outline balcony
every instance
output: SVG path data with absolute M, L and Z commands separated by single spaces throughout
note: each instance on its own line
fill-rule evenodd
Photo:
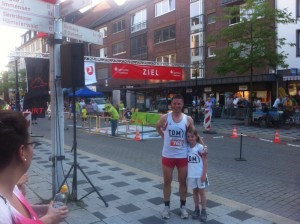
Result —
M 243 2 L 243 0 L 221 0 L 221 6 L 226 6 L 234 4 L 239 2 Z

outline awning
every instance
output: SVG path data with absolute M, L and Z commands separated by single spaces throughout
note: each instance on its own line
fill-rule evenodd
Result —
M 284 76 L 283 79 L 283 81 L 293 81 L 300 80 L 300 76 Z

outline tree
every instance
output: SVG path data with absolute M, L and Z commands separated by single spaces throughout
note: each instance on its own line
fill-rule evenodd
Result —
M 2 82 L 0 82 L 0 92 L 3 92 L 4 94 L 4 99 L 7 101 L 9 101 L 9 90 L 15 90 L 16 88 L 16 75 L 13 69 L 9 71 L 5 71 L 1 72 L 0 77 L 2 77 Z M 27 82 L 26 77 L 26 73 L 25 69 L 21 69 L 18 74 L 19 88 L 21 95 L 24 95 L 26 91 L 27 87 L 26 88 Z
M 216 50 L 216 56 L 214 60 L 217 60 L 216 72 L 219 74 L 225 75 L 231 72 L 234 72 L 238 74 L 250 74 L 250 78 L 249 117 L 252 117 L 252 107 L 253 89 L 253 83 L 252 79 L 255 68 L 262 68 L 267 67 L 275 69 L 278 66 L 285 68 L 289 67 L 285 62 L 287 54 L 279 49 L 284 45 L 292 43 L 286 43 L 286 38 L 278 38 L 276 28 L 276 24 L 280 23 L 285 24 L 297 22 L 286 9 L 280 10 L 273 7 L 268 0 L 245 0 L 245 4 L 229 6 L 225 8 L 225 16 L 222 18 L 227 21 L 231 21 L 231 25 L 220 30 L 219 34 L 215 37 L 229 44 L 225 48 Z

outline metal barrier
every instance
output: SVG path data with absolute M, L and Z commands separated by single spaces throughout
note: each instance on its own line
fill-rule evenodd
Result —
M 245 119 L 247 116 L 249 112 L 249 108 L 223 108 L 221 117 L 223 118 L 236 119 L 241 120 L 245 120 Z

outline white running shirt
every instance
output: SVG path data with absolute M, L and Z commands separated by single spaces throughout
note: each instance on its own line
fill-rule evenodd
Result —
M 205 154 L 205 151 L 202 145 L 198 143 L 192 148 L 188 147 L 188 173 L 187 177 L 190 178 L 201 178 L 203 170 L 203 164 L 202 155 Z
M 186 137 L 187 123 L 187 115 L 183 114 L 181 121 L 178 123 L 174 122 L 172 118 L 172 112 L 169 112 L 167 117 L 167 121 L 163 129 L 164 135 L 164 144 L 162 152 L 162 156 L 168 158 L 187 158 L 187 141 Z

